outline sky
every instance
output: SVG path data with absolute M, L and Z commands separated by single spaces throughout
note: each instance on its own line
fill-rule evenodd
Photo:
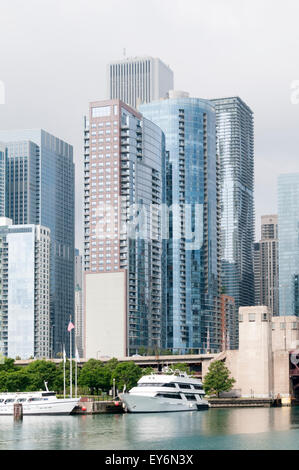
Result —
M 260 216 L 277 212 L 277 176 L 282 173 L 299 172 L 299 33 L 298 29 L 299 1 L 293 0 L 174 0 L 0 0 L 0 104 L 1 100 L 1 82 L 5 88 L 5 103 L 0 105 L 0 129 L 42 128 L 73 145 L 76 168 L 76 244 L 81 249 L 83 228 L 82 210 L 83 206 L 83 119 L 90 101 L 107 98 L 106 66 L 109 61 L 123 59 L 124 48 L 128 57 L 148 55 L 160 58 L 174 70 L 175 89 L 189 91 L 191 96 L 208 99 L 229 96 L 240 96 L 254 112 L 255 126 L 255 185 L 256 237 L 259 238 Z

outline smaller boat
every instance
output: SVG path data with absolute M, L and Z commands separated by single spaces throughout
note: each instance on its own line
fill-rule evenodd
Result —
M 133 413 L 175 412 L 183 411 L 202 410 L 209 408 L 209 403 L 204 398 L 205 394 L 201 380 L 193 378 L 182 372 L 172 370 L 167 368 L 162 374 L 153 374 L 141 377 L 136 386 L 127 393 L 120 393 L 119 397 L 126 411 Z
M 14 415 L 14 404 L 18 403 L 22 404 L 23 410 L 23 415 L 69 415 L 77 405 L 81 398 L 70 398 L 58 399 L 55 392 L 48 390 L 46 382 L 45 384 L 46 390 L 37 392 L 0 393 L 0 415 Z

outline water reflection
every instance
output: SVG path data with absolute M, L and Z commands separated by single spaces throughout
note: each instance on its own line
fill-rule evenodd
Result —
M 209 448 L 247 448 L 250 438 L 256 447 L 269 448 L 277 438 L 278 445 L 285 440 L 289 446 L 299 441 L 299 408 L 287 408 L 214 409 L 198 412 L 155 414 L 99 415 L 94 416 L 42 417 L 24 416 L 23 421 L 15 422 L 11 416 L 0 417 L 0 449 L 111 449 L 115 450 L 128 449 L 186 449 Z

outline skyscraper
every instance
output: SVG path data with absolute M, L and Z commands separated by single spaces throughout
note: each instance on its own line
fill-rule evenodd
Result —
M 0 289 L 1 293 L 0 308 L 0 351 L 6 356 L 13 358 L 19 357 L 23 359 L 36 358 L 50 358 L 50 232 L 48 228 L 36 225 L 13 225 L 10 219 L 2 217 L 0 221 Z
M 285 174 L 278 177 L 278 229 L 279 251 L 279 309 L 280 315 L 294 315 L 299 316 L 299 222 L 299 174 Z
M 277 215 L 261 216 L 261 239 L 259 243 L 254 245 L 254 267 L 255 289 L 255 305 L 264 305 L 269 307 L 274 316 L 279 314 L 279 276 L 278 243 L 278 230 Z
M 89 118 L 86 122 L 85 133 L 85 248 L 84 256 L 85 282 L 84 294 L 85 298 L 85 311 L 86 357 L 96 357 L 104 354 L 118 357 L 146 350 L 154 350 L 161 347 L 163 339 L 163 303 L 165 299 L 163 278 L 164 274 L 162 231 L 159 209 L 164 197 L 165 159 L 164 136 L 161 130 L 135 110 L 119 100 L 110 100 L 90 103 Z
M 131 106 L 135 108 L 141 103 L 145 103 L 162 98 L 165 98 L 168 91 L 173 89 L 173 71 L 159 59 L 150 57 L 136 57 L 126 59 L 108 64 L 107 71 L 108 97 L 111 99 L 119 99 Z
M 70 316 L 74 316 L 74 174 L 73 151 L 72 146 L 41 129 L 15 131 L 11 130 L 0 131 L 0 141 L 8 147 L 7 180 L 7 189 L 8 197 L 7 216 L 11 218 L 14 224 L 38 224 L 49 228 L 51 233 L 51 265 L 50 286 L 51 292 L 50 299 L 52 351 L 54 356 L 62 352 L 64 342 L 68 351 L 69 334 L 67 332 L 67 326 Z
M 210 102 L 215 106 L 217 127 L 217 150 L 220 160 L 221 225 L 222 277 L 222 285 L 225 294 L 234 298 L 237 310 L 241 306 L 249 306 L 254 304 L 253 250 L 254 232 L 254 141 L 253 114 L 250 108 L 238 97 L 213 99 Z
M 169 92 L 169 99 L 154 102 L 138 107 L 141 113 L 160 127 L 165 134 L 166 140 L 167 167 L 166 198 L 170 210 L 169 223 L 169 237 L 167 247 L 167 347 L 175 352 L 194 352 L 219 351 L 221 346 L 220 277 L 220 264 L 218 188 L 218 164 L 216 156 L 216 119 L 214 107 L 207 101 L 195 98 L 188 98 L 184 92 Z
M 82 257 L 80 254 L 78 248 L 75 251 L 75 313 L 74 317 L 75 323 L 75 343 L 79 353 L 79 357 L 84 358 L 84 329 L 83 306 L 83 283 L 82 285 L 83 277 L 83 268 Z
M 0 143 L 0 217 L 5 217 L 7 213 L 7 202 L 6 183 L 7 161 L 7 149 L 5 145 Z

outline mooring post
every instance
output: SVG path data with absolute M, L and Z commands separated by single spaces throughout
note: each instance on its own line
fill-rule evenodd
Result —
M 22 420 L 23 416 L 23 405 L 20 403 L 15 403 L 14 406 L 14 419 L 17 420 Z

